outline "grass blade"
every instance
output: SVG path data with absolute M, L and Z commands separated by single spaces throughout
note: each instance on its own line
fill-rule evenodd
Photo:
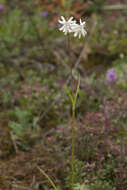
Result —
M 75 105 L 77 100 L 78 92 L 79 94 L 80 82 L 80 74 L 78 78 L 78 83 L 75 95 L 74 100 L 74 107 Z
M 64 88 L 66 92 L 70 98 L 70 99 L 72 103 L 72 105 L 74 105 L 74 101 L 73 97 L 70 92 L 67 88 Z
M 37 167 L 42 174 L 46 177 L 54 189 L 55 190 L 57 190 L 57 188 L 52 180 L 41 168 L 37 166 Z

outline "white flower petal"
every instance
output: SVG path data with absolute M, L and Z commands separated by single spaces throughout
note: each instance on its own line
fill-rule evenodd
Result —
M 74 35 L 74 37 L 77 37 L 78 33 L 79 32 L 75 32 Z
M 70 22 L 75 22 L 71 20 L 73 20 L 73 17 L 69 17 L 71 18 L 67 21 Z
M 58 20 L 59 23 L 62 24 L 64 23 L 64 21 Z
M 81 36 L 81 33 L 79 33 L 79 40 Z
M 61 15 L 61 19 L 65 22 L 66 22 L 65 18 L 62 16 Z

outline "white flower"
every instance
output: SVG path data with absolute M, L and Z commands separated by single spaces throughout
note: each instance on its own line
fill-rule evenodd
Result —
M 59 29 L 59 30 L 64 32 L 65 34 L 65 35 L 69 33 L 74 33 L 74 37 L 78 37 L 77 36 L 80 38 L 81 36 L 85 36 L 87 32 L 86 31 L 84 28 L 85 26 L 85 22 L 82 22 L 81 18 L 80 20 L 80 24 L 77 24 L 75 19 L 74 21 L 72 16 L 69 20 L 66 21 L 64 17 L 62 16 L 61 15 L 61 20 L 58 20 L 58 22 L 62 25 Z
M 61 20 L 58 20 L 58 22 L 62 25 L 59 29 L 59 30 L 64 32 L 65 34 L 65 35 L 69 33 L 73 32 L 72 27 L 74 27 L 76 25 L 76 21 L 73 20 L 73 17 L 72 17 L 68 20 L 66 21 L 64 17 L 62 16 L 61 15 Z
M 72 29 L 74 33 L 74 37 L 80 36 L 79 37 L 80 39 L 81 35 L 84 36 L 87 34 L 87 33 L 85 29 L 84 30 L 85 24 L 85 22 L 82 22 L 80 18 L 80 24 L 76 24 L 76 25 L 72 27 Z

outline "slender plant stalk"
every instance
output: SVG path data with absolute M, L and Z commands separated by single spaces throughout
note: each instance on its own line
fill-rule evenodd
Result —
M 77 97 L 79 91 L 80 81 L 80 76 L 79 74 L 78 84 L 76 90 L 76 92 L 74 92 L 73 73 L 72 74 L 73 70 L 73 66 L 71 60 L 71 52 L 70 41 L 70 37 L 68 33 L 68 48 L 69 64 L 70 68 L 71 82 L 71 91 L 69 91 L 69 90 L 65 88 L 65 90 L 69 97 L 71 101 L 72 105 L 72 143 L 71 141 L 72 145 L 72 153 L 71 151 L 72 157 L 72 177 L 71 186 L 71 190 L 74 190 L 74 178 L 75 162 L 74 156 L 75 152 L 75 145 L 74 141 L 75 137 L 75 108 Z M 54 189 L 55 190 L 57 190 L 57 188 L 53 181 L 52 180 L 41 168 L 37 167 L 40 171 L 48 180 Z
M 72 145 L 72 154 L 71 152 L 72 156 L 72 178 L 71 189 L 74 190 L 74 171 L 75 167 L 74 152 L 74 141 L 75 131 L 74 133 L 75 129 L 74 127 L 75 123 L 75 106 L 72 102 L 72 143 L 71 141 Z M 67 37 L 68 43 L 68 58 L 70 67 L 71 83 L 71 90 L 72 98 L 74 98 L 74 92 L 73 77 L 73 67 L 71 59 L 71 45 L 70 36 L 69 33 Z
M 71 81 L 70 79 L 71 83 L 71 94 L 74 95 L 74 91 L 73 78 L 73 67 L 71 59 L 72 58 L 71 55 L 71 41 L 69 33 L 67 36 L 68 50 L 68 60 L 70 68 Z
M 75 132 L 75 125 L 74 127 L 75 123 L 75 106 L 72 106 L 72 190 L 74 190 L 74 174 L 75 164 L 74 155 L 75 151 L 74 150 L 75 146 L 74 142 Z
M 48 180 L 54 189 L 55 190 L 57 190 L 57 188 L 53 181 L 52 180 L 41 168 L 37 166 L 37 167 L 40 171 Z

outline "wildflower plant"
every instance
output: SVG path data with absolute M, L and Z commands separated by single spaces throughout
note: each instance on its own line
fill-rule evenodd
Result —
M 68 46 L 68 50 L 69 64 L 70 68 L 71 84 L 71 91 L 66 88 L 65 89 L 65 90 L 69 97 L 72 105 L 72 143 L 71 141 L 72 147 L 72 154 L 71 152 L 72 159 L 72 163 L 71 161 L 72 167 L 72 173 L 71 178 L 72 176 L 71 184 L 72 190 L 74 190 L 74 182 L 75 184 L 74 177 L 75 168 L 74 151 L 74 146 L 75 128 L 75 110 L 77 98 L 79 92 L 80 84 L 80 76 L 79 74 L 77 89 L 76 87 L 76 91 L 74 91 L 73 74 L 73 69 L 71 61 L 71 55 L 70 38 L 70 33 L 73 33 L 74 37 L 77 37 L 78 35 L 79 39 L 82 35 L 84 38 L 87 33 L 84 27 L 85 27 L 85 22 L 86 21 L 82 22 L 81 18 L 79 24 L 71 16 L 67 21 L 62 15 L 60 19 L 58 21 L 60 25 L 59 30 L 63 32 L 66 36 L 67 35 Z M 38 168 L 42 174 L 46 177 L 54 189 L 57 190 L 57 188 L 54 183 L 51 179 L 42 169 L 38 167 Z
M 115 68 L 113 68 L 109 70 L 106 75 L 106 78 L 109 83 L 112 83 L 116 81 L 117 79 L 117 75 L 114 69 Z

